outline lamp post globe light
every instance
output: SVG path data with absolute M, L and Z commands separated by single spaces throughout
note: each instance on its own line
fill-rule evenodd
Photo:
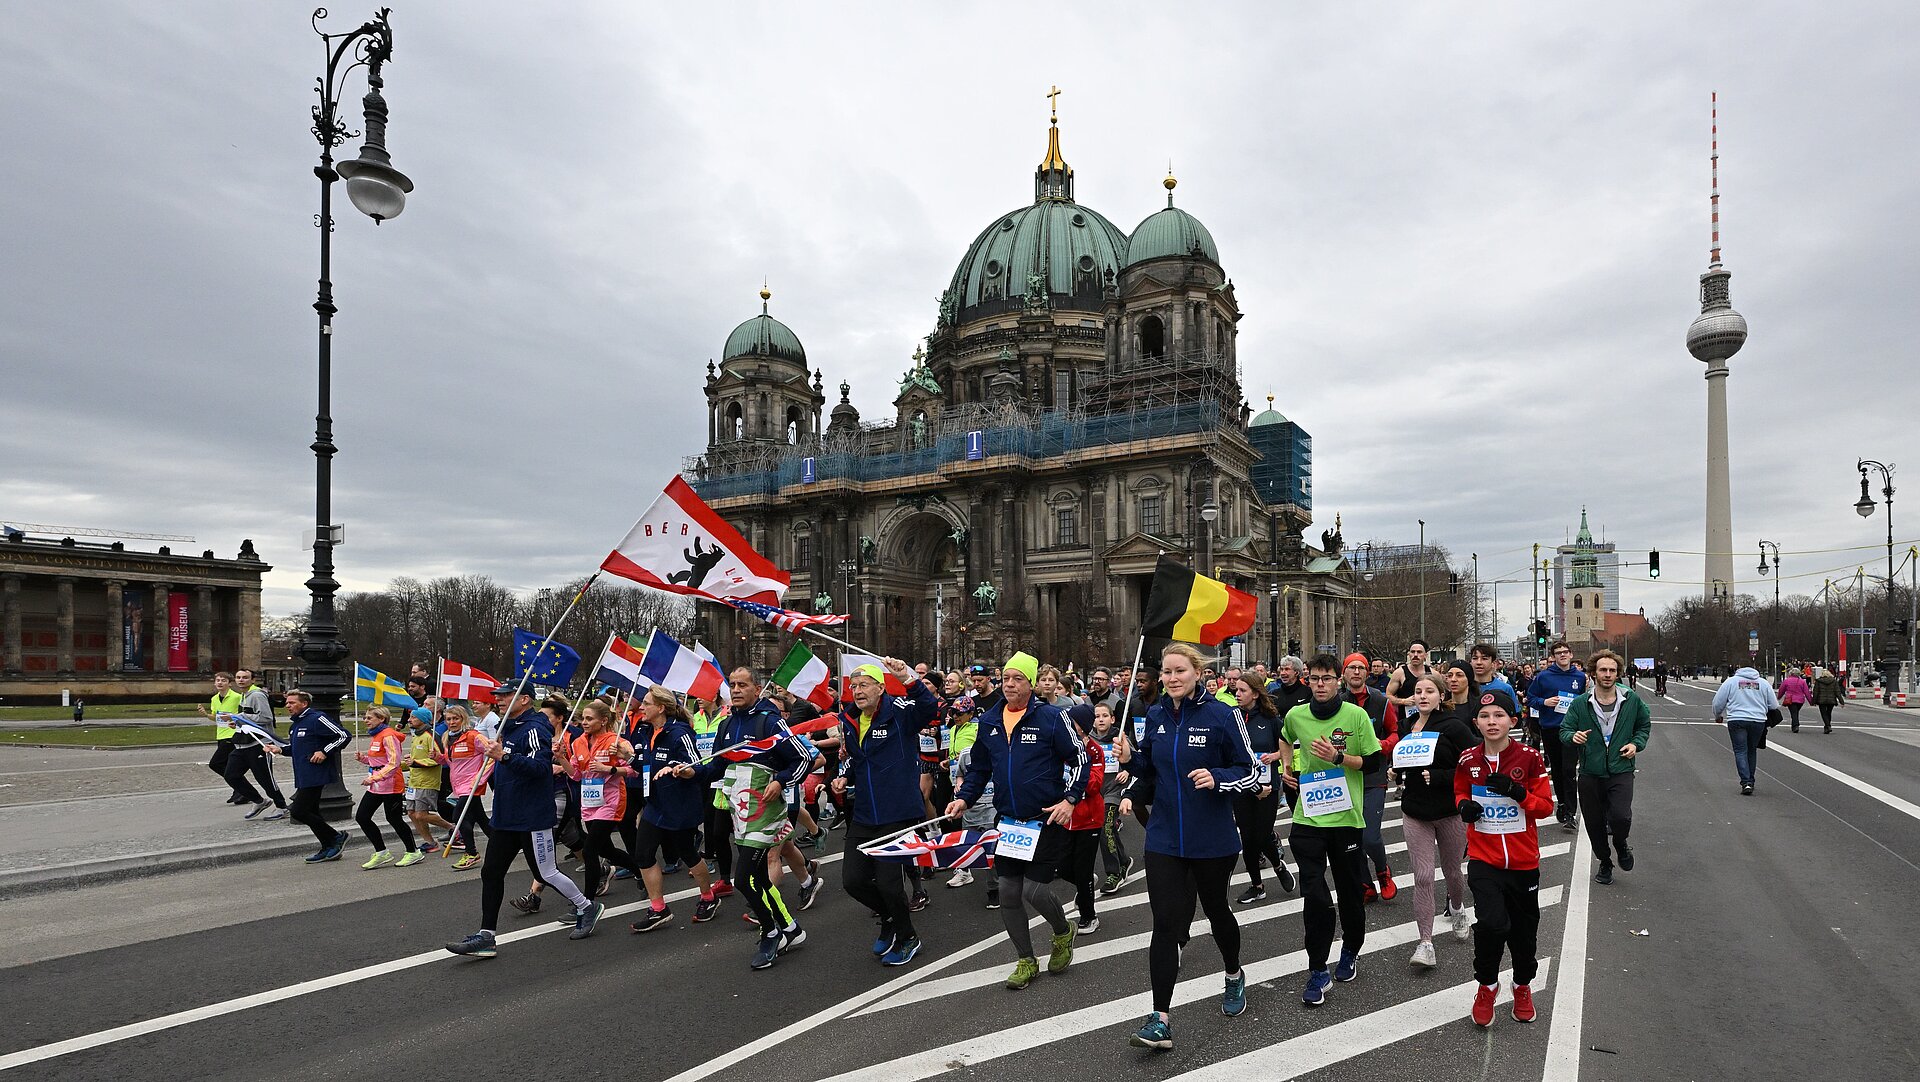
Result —
M 1869 470 L 1880 472 L 1882 480 L 1881 494 L 1885 502 L 1887 529 L 1886 551 L 1887 557 L 1886 596 L 1884 626 L 1888 633 L 1881 648 L 1883 674 L 1889 667 L 1898 668 L 1899 649 L 1893 641 L 1894 618 L 1894 573 L 1892 507 L 1895 490 L 1891 480 L 1894 465 L 1863 458 L 1857 462 L 1861 485 L 1860 498 L 1853 507 L 1862 518 L 1870 518 L 1877 507 L 1869 491 Z M 1891 673 L 1884 683 L 1887 688 L 1891 687 Z
M 388 108 L 382 95 L 384 64 L 391 58 L 393 42 L 387 7 L 349 33 L 332 34 L 321 28 L 327 9 L 317 8 L 310 19 L 314 32 L 322 38 L 326 61 L 325 73 L 316 83 L 320 100 L 312 109 L 312 131 L 320 146 L 320 161 L 313 171 L 320 182 L 320 212 L 314 221 L 320 232 L 320 271 L 315 309 L 318 316 L 318 400 L 313 450 L 316 460 L 316 522 L 312 576 L 307 583 L 311 597 L 311 614 L 297 653 L 304 663 L 302 687 L 312 695 L 312 706 L 337 720 L 341 702 L 350 687 L 343 667 L 350 650 L 340 637 L 333 600 L 337 590 L 332 553 L 336 543 L 331 504 L 331 460 L 336 451 L 330 409 L 332 319 L 336 313 L 330 279 L 331 200 L 333 183 L 346 178 L 350 201 L 377 222 L 400 215 L 413 182 L 393 167 L 384 143 Z M 364 65 L 369 89 L 363 99 L 365 141 L 359 157 L 335 167 L 332 151 L 353 136 L 340 116 L 340 95 L 346 74 Z M 328 819 L 344 818 L 351 810 L 351 797 L 337 780 L 322 793 L 322 810 Z

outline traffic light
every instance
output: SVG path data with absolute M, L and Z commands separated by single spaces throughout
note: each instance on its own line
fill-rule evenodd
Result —
M 1660 554 L 1658 550 L 1651 550 L 1648 555 L 1649 578 L 1656 579 L 1660 576 Z
M 1547 623 L 1543 620 L 1535 620 L 1533 623 L 1533 630 L 1537 646 L 1545 646 L 1548 641 L 1548 630 Z

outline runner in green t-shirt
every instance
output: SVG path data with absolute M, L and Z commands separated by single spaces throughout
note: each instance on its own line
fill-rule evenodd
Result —
M 1310 701 L 1290 710 L 1282 722 L 1280 739 L 1295 750 L 1284 780 L 1294 812 L 1290 838 L 1298 865 L 1310 976 L 1301 997 L 1308 1006 L 1320 1006 L 1333 980 L 1352 981 L 1357 975 L 1357 958 L 1365 939 L 1364 887 L 1368 881 L 1361 849 L 1364 820 L 1362 800 L 1364 771 L 1385 757 L 1366 710 L 1338 698 L 1340 661 L 1323 653 L 1307 663 Z M 1336 922 L 1336 907 L 1326 880 L 1330 873 L 1338 897 L 1337 918 L 1343 941 L 1338 963 L 1330 973 L 1328 965 Z

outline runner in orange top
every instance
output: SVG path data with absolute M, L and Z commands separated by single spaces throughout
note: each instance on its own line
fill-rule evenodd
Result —
M 637 873 L 632 856 L 614 843 L 614 835 L 626 817 L 627 789 L 624 776 L 634 755 L 633 747 L 614 730 L 612 709 L 597 698 L 581 706 L 582 733 L 567 740 L 564 749 L 567 775 L 580 784 L 581 821 L 588 837 L 585 854 L 588 897 L 596 897 L 603 893 L 612 869 L 602 869 L 601 858 Z
M 370 773 L 361 781 L 366 790 L 357 806 L 356 821 L 374 849 L 373 856 L 361 866 L 369 871 L 395 862 L 373 817 L 374 810 L 384 806 L 388 822 L 407 851 L 398 862 L 399 866 L 408 866 L 422 859 L 406 819 L 403 796 L 405 778 L 401 735 L 391 725 L 391 715 L 385 707 L 374 706 L 367 712 L 371 723 L 368 748 L 356 754 L 356 760 L 369 767 Z

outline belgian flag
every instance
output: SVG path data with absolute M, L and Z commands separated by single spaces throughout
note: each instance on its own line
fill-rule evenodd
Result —
M 1253 595 L 1232 588 L 1219 581 L 1203 576 L 1163 555 L 1158 559 L 1146 606 L 1143 631 L 1144 637 L 1174 640 L 1211 646 L 1248 631 L 1256 619 L 1257 600 Z

